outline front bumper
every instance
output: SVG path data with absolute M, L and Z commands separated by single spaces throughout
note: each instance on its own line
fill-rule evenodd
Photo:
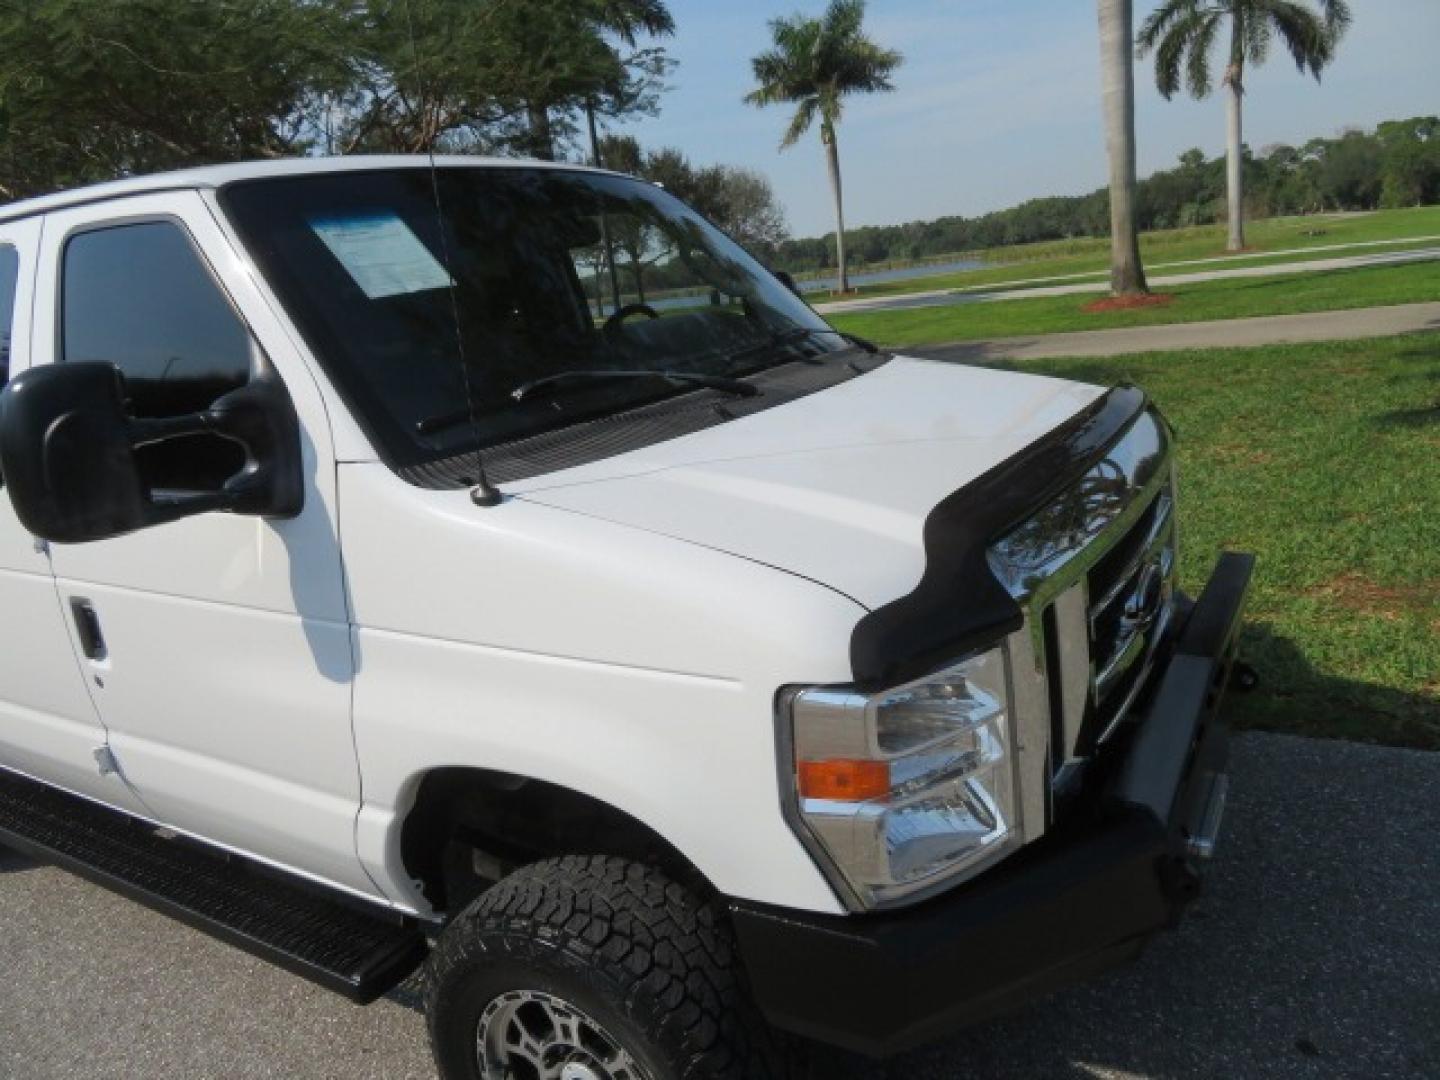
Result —
M 1217 710 L 1235 658 L 1243 605 L 1253 568 L 1252 556 L 1227 553 L 1221 560 L 1188 617 L 1122 760 L 1110 775 L 1095 812 L 1052 832 L 973 882 L 908 910 L 860 916 L 827 916 L 734 901 L 732 915 L 754 997 L 770 1023 L 801 1035 L 877 1056 L 901 1051 L 1134 957 L 1156 931 L 1172 924 L 1200 888 L 1198 859 L 1211 849 L 1223 800 L 1228 731 Z

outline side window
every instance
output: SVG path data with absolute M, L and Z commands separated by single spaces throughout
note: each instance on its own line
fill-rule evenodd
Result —
M 19 273 L 19 258 L 15 247 L 0 244 L 0 388 L 8 382 L 15 299 Z
M 172 416 L 205 409 L 221 395 L 246 383 L 251 372 L 252 338 L 181 227 L 173 222 L 147 222 L 96 229 L 73 235 L 64 248 L 61 306 L 62 360 L 112 362 L 125 374 L 133 414 L 142 417 Z M 169 441 L 141 448 L 140 462 L 152 487 L 214 490 L 245 463 L 242 449 L 231 441 L 207 435 Z

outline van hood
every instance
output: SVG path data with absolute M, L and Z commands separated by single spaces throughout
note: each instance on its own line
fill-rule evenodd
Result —
M 507 492 L 540 504 L 653 532 L 723 551 L 817 581 L 873 609 L 912 591 L 924 571 L 923 526 L 936 504 L 1064 423 L 1098 398 L 1103 389 L 1056 379 L 898 357 L 873 371 L 788 404 L 626 454 L 507 487 Z

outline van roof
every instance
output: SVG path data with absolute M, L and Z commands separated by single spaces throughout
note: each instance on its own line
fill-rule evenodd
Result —
M 236 181 L 272 177 L 384 169 L 429 167 L 432 159 L 425 155 L 356 155 L 302 157 L 213 165 L 127 178 L 68 190 L 0 205 L 0 223 L 73 206 L 159 191 L 220 187 Z M 576 171 L 602 171 L 579 165 L 526 159 L 484 157 L 464 155 L 436 155 L 433 161 L 437 166 L 456 167 L 513 168 L 517 167 L 562 169 Z

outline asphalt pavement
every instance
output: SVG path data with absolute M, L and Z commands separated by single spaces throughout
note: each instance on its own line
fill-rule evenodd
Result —
M 1438 1078 L 1440 1070 L 1440 755 L 1249 733 L 1236 739 L 1229 811 L 1205 894 L 1179 930 L 1159 937 L 1138 963 L 884 1066 L 844 1058 L 825 1061 L 819 1075 L 828 1078 L 1175 1078 Z M 413 986 L 367 1008 L 356 1006 L 74 877 L 0 853 L 0 1077 L 19 1078 L 394 1078 L 432 1076 Z

